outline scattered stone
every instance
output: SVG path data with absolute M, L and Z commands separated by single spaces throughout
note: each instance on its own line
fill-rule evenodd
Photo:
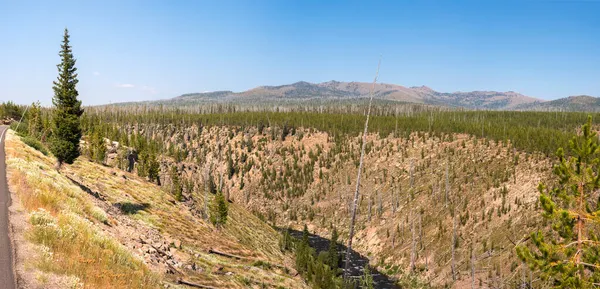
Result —
M 182 243 L 181 241 L 176 239 L 176 240 L 173 241 L 173 244 L 175 248 L 181 249 Z

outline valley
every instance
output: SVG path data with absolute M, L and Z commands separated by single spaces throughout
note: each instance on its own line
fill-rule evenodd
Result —
M 414 283 L 424 287 L 465 286 L 474 280 L 482 286 L 518 286 L 530 272 L 514 253 L 516 245 L 526 239 L 529 231 L 541 222 L 539 215 L 527 213 L 538 208 L 537 184 L 551 180 L 552 159 L 540 151 L 546 143 L 537 143 L 538 147 L 518 148 L 508 138 L 504 141 L 460 133 L 396 131 L 388 128 L 389 134 L 371 133 L 368 137 L 364 180 L 361 187 L 355 248 L 359 254 L 365 256 L 373 268 L 385 274 L 403 286 Z M 359 138 L 332 127 L 329 132 L 294 126 L 290 114 L 279 114 L 289 119 L 277 123 L 278 114 L 255 119 L 256 126 L 227 124 L 225 118 L 245 118 L 243 114 L 213 115 L 216 122 L 221 117 L 222 124 L 211 124 L 208 119 L 190 120 L 184 115 L 176 116 L 182 120 L 167 119 L 151 121 L 143 113 L 132 123 L 121 120 L 117 123 L 96 126 L 89 122 L 90 127 L 106 136 L 107 151 L 106 164 L 128 170 L 127 155 L 133 152 L 131 146 L 145 148 L 140 151 L 134 149 L 137 156 L 131 172 L 142 170 L 148 156 L 156 157 L 160 168 L 158 181 L 164 189 L 180 197 L 181 202 L 192 204 L 201 211 L 206 207 L 198 196 L 212 189 L 222 191 L 232 203 L 241 206 L 275 228 L 301 231 L 304 224 L 316 238 L 328 239 L 334 227 L 339 232 L 341 245 L 347 242 L 350 205 L 358 163 Z M 468 122 L 492 116 L 488 113 L 483 113 Z M 181 185 L 173 185 L 174 176 Z M 416 126 L 415 121 L 402 126 Z M 180 123 L 165 126 L 159 123 Z M 452 242 L 457 244 L 452 253 Z
M 9 2 L 0 9 L 7 44 L 0 47 L 6 56 L 0 72 L 0 289 L 434 289 L 600 289 L 600 108 L 598 18 L 600 1 L 431 1 L 332 2 L 324 1 L 73 1 L 58 1 Z
M 35 251 L 37 262 L 18 261 L 17 275 L 33 287 L 43 284 L 80 284 L 120 288 L 165 286 L 176 289 L 196 285 L 208 288 L 340 288 L 357 172 L 363 135 L 357 133 L 365 116 L 351 113 L 315 112 L 223 112 L 200 114 L 175 108 L 159 111 L 152 108 L 90 107 L 82 119 L 81 159 L 56 171 L 51 156 L 43 144 L 44 132 L 33 132 L 30 119 L 15 132 L 6 133 L 8 183 L 19 207 L 14 211 L 25 246 L 17 246 L 17 261 Z M 530 246 L 530 232 L 548 224 L 540 214 L 538 183 L 555 184 L 552 171 L 556 150 L 578 134 L 577 126 L 587 117 L 583 113 L 571 113 L 449 111 L 408 106 L 397 115 L 376 106 L 367 139 L 349 276 L 354 284 L 362 284 L 368 275 L 374 288 L 517 288 L 521 286 L 543 287 L 538 271 L 526 265 L 516 253 L 518 246 Z M 221 195 L 227 204 L 226 223 L 217 224 L 215 205 Z M 99 263 L 110 249 L 114 261 Z M 110 244 L 103 252 L 95 249 L 98 243 Z M 89 248 L 87 252 L 69 249 L 71 245 Z M 73 264 L 87 260 L 84 266 Z M 337 243 L 331 245 L 332 233 Z M 61 274 L 72 276 L 63 280 Z

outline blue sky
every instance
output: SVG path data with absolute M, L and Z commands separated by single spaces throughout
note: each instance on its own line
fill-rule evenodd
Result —
M 90 104 L 170 98 L 184 93 L 223 90 L 241 91 L 261 85 L 281 85 L 303 80 L 311 82 L 338 81 L 371 81 L 381 54 L 380 81 L 408 86 L 426 85 L 443 92 L 480 90 L 517 91 L 527 95 L 547 99 L 583 94 L 600 97 L 600 0 L 564 1 L 527 0 L 523 1 L 332 1 L 78 1 L 32 1 L 0 0 L 0 34 L 2 38 L 0 72 L 0 101 L 11 100 L 26 104 L 38 99 L 45 105 L 51 105 L 52 83 L 57 74 L 58 53 L 64 27 L 69 28 L 79 71 L 79 92 L 84 104 Z

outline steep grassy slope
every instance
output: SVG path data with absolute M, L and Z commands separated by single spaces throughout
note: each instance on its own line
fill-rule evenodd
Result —
M 304 288 L 303 282 L 290 274 L 290 257 L 281 253 L 278 246 L 278 233 L 264 223 L 235 204 L 231 204 L 228 224 L 221 230 L 214 229 L 187 204 L 177 202 L 159 187 L 131 174 L 96 164 L 81 157 L 75 164 L 65 166 L 59 175 L 53 168 L 53 160 L 21 142 L 18 136 L 9 131 L 6 144 L 8 177 L 16 208 L 11 215 L 11 222 L 16 222 L 18 245 L 18 271 L 22 284 L 34 288 L 157 288 L 167 285 L 171 288 L 186 288 L 176 284 L 179 279 L 220 288 L 277 287 Z M 209 249 L 236 255 L 241 259 L 223 257 L 209 253 Z M 194 197 L 202 201 L 203 193 Z

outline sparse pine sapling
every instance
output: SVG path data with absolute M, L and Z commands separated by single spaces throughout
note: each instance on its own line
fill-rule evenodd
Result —
M 361 279 L 361 288 L 364 289 L 374 289 L 374 282 L 373 277 L 371 273 L 370 267 L 367 263 L 364 268 L 363 271 L 363 275 Z

